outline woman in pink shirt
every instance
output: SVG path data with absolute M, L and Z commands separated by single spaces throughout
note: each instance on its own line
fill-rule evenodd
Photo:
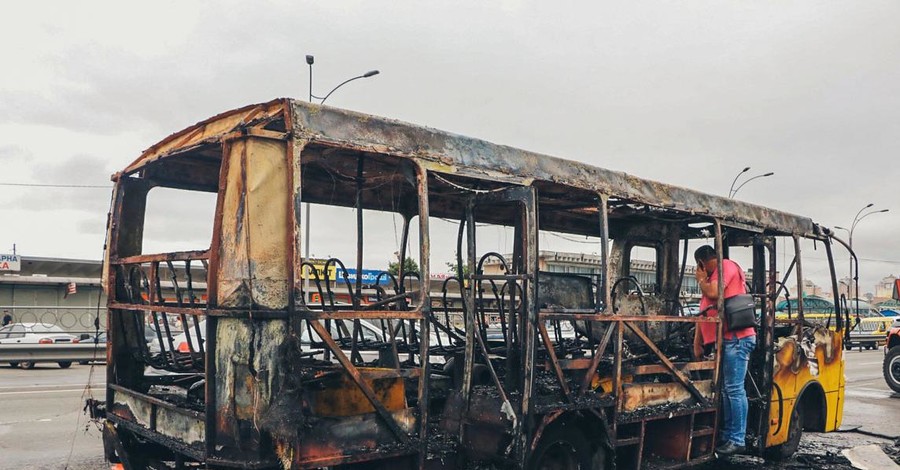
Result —
M 723 413 L 723 424 L 720 436 L 722 443 L 715 451 L 721 456 L 746 452 L 745 442 L 748 408 L 748 402 L 744 382 L 750 355 L 756 344 L 755 330 L 751 327 L 737 330 L 724 332 L 722 365 L 724 386 Z M 697 263 L 696 276 L 702 295 L 700 306 L 701 313 L 711 317 L 718 316 L 717 306 L 718 296 L 718 271 L 719 267 L 716 252 L 711 246 L 705 245 L 697 249 L 694 255 Z M 739 265 L 731 260 L 723 258 L 722 269 L 724 299 L 746 293 L 745 277 Z M 715 343 L 717 323 L 699 323 L 695 333 L 693 352 L 697 358 L 702 357 L 704 347 Z

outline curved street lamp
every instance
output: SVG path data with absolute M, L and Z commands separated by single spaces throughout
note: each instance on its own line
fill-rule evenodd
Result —
M 729 189 L 729 198 L 732 197 L 732 193 L 734 192 L 734 187 L 737 181 L 740 177 L 742 175 L 751 169 L 751 167 L 747 166 L 749 167 L 746 167 L 736 175 Z
M 840 226 L 836 226 L 833 228 L 847 231 L 849 235 L 848 241 L 848 245 L 851 251 L 853 250 L 853 235 L 856 227 L 860 221 L 867 217 L 875 214 L 889 212 L 889 209 L 874 210 L 863 214 L 865 210 L 874 206 L 874 203 L 869 203 L 860 209 L 857 213 L 849 229 Z M 850 261 L 849 278 L 853 279 L 853 258 L 851 254 Z
M 323 104 L 331 95 L 335 91 L 344 85 L 350 82 L 358 79 L 367 78 L 377 75 L 380 73 L 378 70 L 373 70 L 361 75 L 357 76 L 346 80 L 335 87 L 323 98 L 318 97 L 313 95 L 313 97 L 321 100 L 319 104 Z
M 770 173 L 761 174 L 750 178 L 745 181 L 735 189 L 731 192 L 729 197 L 733 199 L 740 189 L 748 183 L 756 179 L 772 176 L 774 175 L 774 172 L 768 172 Z
M 313 94 L 313 73 L 314 55 L 306 55 L 306 62 L 309 67 L 309 102 L 312 102 L 313 98 L 321 100 L 319 104 L 323 104 L 335 91 L 350 82 L 358 79 L 369 78 L 379 74 L 380 70 L 372 70 L 360 75 L 347 79 L 336 86 L 323 97 L 320 97 Z
M 313 94 L 313 73 L 314 55 L 306 55 L 305 58 L 309 68 L 309 90 L 308 95 L 310 104 L 314 98 L 320 100 L 319 104 L 323 104 L 334 92 L 346 84 L 357 79 L 368 78 L 379 74 L 379 70 L 372 70 L 361 75 L 353 77 L 342 82 L 336 86 L 322 98 Z M 305 218 L 305 226 L 304 254 L 306 261 L 310 261 L 310 219 L 311 207 L 309 202 L 305 202 L 305 207 L 306 211 Z M 310 295 L 310 276 L 308 273 L 305 280 L 304 297 L 304 303 L 309 299 L 305 298 Z

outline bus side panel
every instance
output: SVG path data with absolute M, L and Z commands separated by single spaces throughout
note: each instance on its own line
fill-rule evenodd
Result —
M 770 412 L 770 436 L 767 441 L 768 447 L 784 443 L 788 437 L 789 420 L 796 400 L 807 400 L 806 391 L 812 391 L 817 384 L 825 393 L 825 410 L 817 409 L 816 413 L 824 413 L 825 431 L 833 430 L 838 426 L 843 400 L 843 360 L 841 334 L 821 327 L 818 327 L 811 331 L 813 341 L 804 348 L 792 337 L 781 338 L 776 352 L 774 382 L 781 391 L 782 402 L 779 406 L 779 394 L 773 391 Z M 814 348 L 815 361 L 811 361 L 807 356 L 810 347 Z M 811 416 L 806 416 L 804 420 L 810 420 Z M 797 396 L 802 392 L 804 396 Z

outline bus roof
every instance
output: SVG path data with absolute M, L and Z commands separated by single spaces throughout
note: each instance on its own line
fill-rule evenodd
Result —
M 433 172 L 527 185 L 537 182 L 557 184 L 605 194 L 614 198 L 694 215 L 713 217 L 740 228 L 774 234 L 824 238 L 825 232 L 810 219 L 765 207 L 642 178 L 586 164 L 497 144 L 478 139 L 386 118 L 284 98 L 227 111 L 169 136 L 148 149 L 125 170 L 124 174 L 132 174 L 161 159 L 216 142 L 250 127 L 281 130 L 297 138 L 320 144 L 371 153 L 400 156 L 416 160 Z

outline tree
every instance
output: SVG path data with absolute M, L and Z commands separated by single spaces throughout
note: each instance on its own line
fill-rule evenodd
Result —
M 462 265 L 462 273 L 459 272 L 458 267 L 456 261 L 449 261 L 445 263 L 449 270 L 457 277 L 464 280 L 469 274 L 469 268 L 468 264 L 464 262 Z
M 414 259 L 408 257 L 404 259 L 404 273 L 419 273 L 419 266 Z M 395 276 L 399 276 L 400 266 L 399 261 L 392 261 L 388 267 L 387 272 Z

